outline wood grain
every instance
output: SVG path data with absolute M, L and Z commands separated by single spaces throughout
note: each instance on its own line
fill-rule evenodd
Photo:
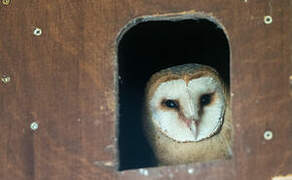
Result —
M 11 82 L 5 84 L 0 82 L 0 179 L 10 180 L 55 179 L 69 180 L 112 179 L 222 179 L 247 179 L 265 180 L 277 176 L 292 173 L 292 107 L 288 78 L 292 71 L 291 61 L 292 5 L 290 0 L 274 1 L 215 0 L 211 1 L 175 0 L 156 1 L 152 0 L 101 0 L 97 1 L 41 0 L 13 0 L 9 6 L 0 5 L 0 73 L 11 76 Z M 118 172 L 115 167 L 117 162 L 116 137 L 117 105 L 115 81 L 116 64 L 115 47 L 116 38 L 123 27 L 132 19 L 146 15 L 177 13 L 186 11 L 208 12 L 221 21 L 227 31 L 231 47 L 231 74 L 232 112 L 235 132 L 233 149 L 234 153 L 233 159 L 205 163 L 144 169 L 148 171 L 134 170 Z M 274 132 L 274 138 L 270 141 L 265 141 L 262 134 L 267 130 Z M 263 23 L 264 15 L 272 15 L 273 23 L 268 25 Z M 39 129 L 33 133 L 29 128 L 31 122 L 39 122 Z M 41 28 L 43 33 L 37 37 L 33 35 L 33 30 L 37 27 Z

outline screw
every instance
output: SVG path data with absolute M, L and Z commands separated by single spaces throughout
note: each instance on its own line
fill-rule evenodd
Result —
M 148 176 L 149 175 L 148 170 L 144 169 L 139 169 L 140 174 L 145 175 L 143 176 Z
M 194 169 L 193 168 L 189 168 L 188 170 L 188 174 L 193 174 L 194 173 Z
M 271 24 L 272 22 L 272 17 L 270 16 L 265 16 L 264 19 L 264 23 L 267 24 Z
M 39 28 L 35 28 L 34 32 L 32 33 L 36 36 L 40 36 L 42 34 L 42 30 Z
M 2 76 L 1 81 L 6 84 L 10 82 L 11 80 L 12 79 L 8 76 L 4 76 L 6 75 Z
M 33 122 L 32 124 L 31 122 L 30 128 L 34 131 L 36 131 L 38 128 L 38 123 L 37 122 Z
M 10 4 L 10 0 L 2 0 L 2 3 L 5 5 L 9 5 Z
M 271 140 L 273 137 L 273 132 L 269 130 L 268 130 L 264 132 L 264 139 L 267 140 Z

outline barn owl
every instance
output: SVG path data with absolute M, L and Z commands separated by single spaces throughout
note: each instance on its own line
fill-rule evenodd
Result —
M 228 87 L 226 87 L 216 71 L 212 68 L 208 66 L 196 64 L 185 64 L 168 68 L 154 74 L 150 79 L 147 85 L 145 97 L 145 111 L 144 128 L 147 139 L 153 150 L 159 165 L 169 165 L 191 163 L 230 157 L 232 152 L 231 150 L 232 132 L 231 120 L 229 116 L 230 112 L 229 107 L 229 94 Z

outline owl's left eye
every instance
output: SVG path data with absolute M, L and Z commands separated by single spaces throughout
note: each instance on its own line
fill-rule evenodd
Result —
M 169 108 L 176 109 L 180 108 L 179 107 L 179 105 L 177 101 L 173 100 L 165 100 L 161 103 L 164 103 L 162 104 Z

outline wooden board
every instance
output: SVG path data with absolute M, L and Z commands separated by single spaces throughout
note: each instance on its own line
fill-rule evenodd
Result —
M 8 6 L 0 4 L 0 74 L 10 76 L 12 81 L 6 83 L 0 82 L 0 179 L 10 180 L 53 179 L 71 180 L 110 179 L 219 179 L 223 180 L 234 179 L 270 179 L 274 176 L 292 174 L 292 104 L 290 96 L 289 76 L 292 72 L 291 50 L 292 44 L 292 5 L 290 0 L 273 1 L 227 0 L 200 1 L 188 0 L 167 0 L 163 1 L 145 0 L 108 0 L 90 1 L 44 0 L 40 1 L 32 0 L 12 0 Z M 233 148 L 234 154 L 232 159 L 205 163 L 124 171 L 120 172 L 116 170 L 117 161 L 116 134 L 117 109 L 116 98 L 115 75 L 117 63 L 116 58 L 116 38 L 123 27 L 134 18 L 149 15 L 159 15 L 182 12 L 201 12 L 211 14 L 224 25 L 229 37 L 231 49 L 231 73 L 232 115 L 235 131 Z M 271 130 L 275 137 L 269 141 L 264 140 L 263 135 L 266 130 Z M 263 20 L 265 15 L 271 15 L 274 21 L 270 24 L 265 24 Z M 42 36 L 34 36 L 33 32 L 36 27 L 42 28 Z M 37 131 L 32 131 L 29 126 L 33 121 L 39 124 Z

